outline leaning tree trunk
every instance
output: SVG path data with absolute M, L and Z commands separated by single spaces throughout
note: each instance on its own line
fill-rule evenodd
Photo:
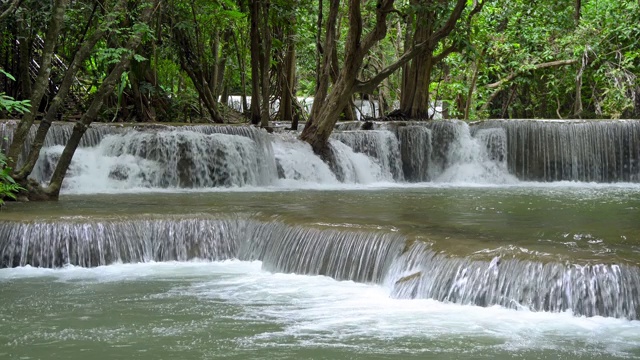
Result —
M 376 8 L 375 25 L 363 36 L 364 25 L 361 10 L 361 0 L 349 0 L 348 6 L 349 26 L 345 44 L 344 62 L 333 86 L 330 90 L 328 77 L 331 73 L 331 49 L 337 39 L 335 24 L 340 0 L 331 0 L 326 32 L 320 81 L 312 109 L 311 118 L 307 123 L 300 138 L 310 144 L 315 152 L 321 155 L 331 153 L 328 144 L 328 140 L 340 113 L 344 108 L 353 94 L 359 92 L 370 94 L 374 91 L 380 83 L 405 64 L 428 49 L 434 49 L 440 40 L 446 37 L 454 28 L 467 4 L 467 0 L 457 0 L 456 4 L 443 27 L 434 32 L 432 36 L 426 41 L 415 45 L 412 49 L 408 50 L 394 63 L 388 66 L 366 81 L 357 80 L 357 75 L 361 72 L 364 56 L 368 54 L 372 47 L 386 36 L 387 28 L 386 20 L 388 15 L 393 11 L 394 0 L 379 0 Z M 483 2 L 478 4 L 470 13 L 473 14 L 482 7 Z M 448 54 L 449 50 L 445 50 L 442 54 Z
M 7 166 L 14 169 L 23 147 L 36 116 L 41 101 L 44 96 L 49 83 L 51 68 L 51 64 L 60 31 L 63 25 L 64 15 L 69 0 L 55 0 L 51 16 L 44 42 L 44 46 L 39 71 L 34 84 L 31 100 L 31 110 L 23 116 L 14 134 L 13 140 L 8 152 L 8 157 Z M 29 76 L 28 73 L 22 76 Z
M 72 134 L 66 144 L 62 154 L 57 164 L 48 187 L 44 189 L 43 193 L 52 200 L 57 200 L 64 179 L 74 154 L 79 144 L 82 137 L 90 125 L 97 117 L 106 97 L 112 93 L 122 74 L 130 65 L 133 52 L 141 43 L 144 33 L 143 31 L 138 31 L 129 39 L 125 47 L 126 51 L 102 83 L 94 96 L 93 100 L 88 109 L 74 126 Z M 149 5 L 143 11 L 140 17 L 140 23 L 148 23 L 153 13 L 156 9 L 159 0 L 152 0 Z
M 25 163 L 15 175 L 15 179 L 20 180 L 26 179 L 32 171 L 39 156 L 40 151 L 43 146 L 45 139 L 51 125 L 62 105 L 63 105 L 76 78 L 76 74 L 82 64 L 88 57 L 99 40 L 102 39 L 106 32 L 107 26 L 100 26 L 81 46 L 74 56 L 65 73 L 62 81 L 56 94 L 52 100 L 44 117 L 40 122 L 38 129 Z M 114 7 L 105 20 L 104 25 L 110 24 L 117 17 L 117 13 L 124 7 L 126 0 L 118 0 L 118 2 Z

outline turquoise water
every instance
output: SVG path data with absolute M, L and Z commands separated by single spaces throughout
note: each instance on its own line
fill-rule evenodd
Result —
M 207 262 L 195 260 L 183 262 L 115 264 L 93 268 L 68 267 L 56 269 L 24 267 L 0 270 L 0 358 L 17 359 L 189 359 L 340 358 L 375 359 L 398 358 L 471 359 L 475 358 L 578 359 L 640 358 L 640 321 L 613 318 L 575 316 L 571 313 L 533 312 L 525 307 L 471 306 L 424 299 L 392 299 L 393 283 L 367 284 L 335 280 L 328 277 L 265 272 L 260 261 L 231 261 Z M 425 243 L 446 256 L 490 260 L 495 256 L 549 262 L 565 262 L 571 264 L 617 264 L 640 266 L 640 188 L 636 185 L 606 186 L 568 183 L 551 185 L 525 184 L 508 187 L 456 187 L 436 186 L 278 191 L 272 190 L 64 196 L 58 203 L 14 203 L 0 212 L 0 222 L 67 222 L 87 224 L 103 219 L 191 218 L 240 216 L 265 222 L 276 221 L 296 226 L 362 232 L 398 233 Z

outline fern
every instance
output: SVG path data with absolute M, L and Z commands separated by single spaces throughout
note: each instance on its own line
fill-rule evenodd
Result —
M 4 205 L 5 201 L 3 199 L 8 198 L 16 201 L 17 195 L 20 191 L 24 191 L 25 189 L 17 183 L 11 176 L 11 168 L 6 166 L 7 164 L 7 159 L 5 154 L 0 150 L 0 206 Z

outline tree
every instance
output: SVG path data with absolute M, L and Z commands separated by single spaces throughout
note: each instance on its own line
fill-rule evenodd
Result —
M 396 13 L 393 0 L 378 0 L 373 10 L 375 19 L 369 31 L 365 32 L 361 2 L 356 0 L 349 0 L 348 5 L 348 17 L 349 21 L 345 45 L 344 59 L 337 73 L 336 79 L 330 87 L 329 81 L 330 75 L 335 64 L 332 60 L 331 56 L 338 38 L 336 23 L 339 7 L 339 1 L 331 0 L 323 45 L 324 51 L 321 63 L 320 80 L 309 119 L 300 137 L 311 145 L 315 152 L 326 157 L 330 156 L 330 150 L 327 146 L 327 142 L 341 111 L 348 104 L 349 100 L 354 93 L 371 93 L 380 83 L 394 72 L 414 58 L 425 53 L 432 53 L 439 41 L 445 38 L 455 28 L 456 24 L 467 4 L 467 0 L 458 0 L 444 25 L 423 41 L 412 42 L 411 48 L 407 48 L 402 56 L 367 80 L 361 80 L 357 78 L 363 65 L 363 60 L 373 46 L 384 38 L 387 32 L 387 22 L 390 14 Z M 477 3 L 475 7 L 482 7 Z
M 96 118 L 105 100 L 112 92 L 116 84 L 121 78 L 124 71 L 129 67 L 135 51 L 142 41 L 144 36 L 149 34 L 149 29 L 146 25 L 157 8 L 159 0 L 140 1 L 137 8 L 128 10 L 133 13 L 139 12 L 139 20 L 129 28 L 130 32 L 125 44 L 122 48 L 117 49 L 118 59 L 114 64 L 108 75 L 103 81 L 95 94 L 87 110 L 76 124 L 57 165 L 49 185 L 45 188 L 26 180 L 31 171 L 37 155 L 51 123 L 51 118 L 44 117 L 27 161 L 20 171 L 14 173 L 21 185 L 28 189 L 28 194 L 31 198 L 40 199 L 57 199 L 61 186 L 74 153 L 84 133 L 88 127 Z M 42 83 L 48 82 L 48 75 L 51 70 L 50 62 L 45 59 L 51 57 L 57 42 L 62 20 L 67 3 L 63 0 L 59 0 L 55 4 L 48 29 L 43 52 L 43 60 L 41 64 L 31 104 L 43 96 Z M 9 152 L 9 167 L 15 164 L 35 118 L 35 105 L 21 120 L 15 133 Z M 95 43 L 104 33 L 104 28 L 97 30 L 83 45 L 74 60 L 78 64 L 93 47 Z M 50 109 L 49 114 L 55 114 L 57 107 L 66 95 L 66 85 L 58 90 L 56 102 Z M 118 17 L 119 12 L 113 12 L 102 25 L 107 26 Z M 73 77 L 77 68 L 77 64 L 72 63 L 65 77 Z M 116 4 L 114 9 L 118 9 L 125 4 L 125 0 L 120 0 Z M 49 67 L 48 71 L 45 66 Z
M 224 73 L 224 65 L 228 54 L 224 53 L 220 56 L 221 40 L 226 44 L 231 41 L 231 33 L 227 30 L 222 30 L 234 20 L 243 15 L 234 9 L 227 9 L 216 2 L 204 1 L 192 1 L 188 2 L 173 0 L 168 3 L 165 14 L 165 21 L 169 24 L 174 46 L 177 52 L 181 69 L 186 72 L 197 91 L 201 100 L 214 123 L 221 123 L 225 121 L 220 112 L 218 98 L 222 92 L 222 88 Z
M 22 148 L 37 114 L 39 105 L 47 89 L 52 68 L 51 64 L 58 37 L 63 24 L 65 10 L 69 2 L 68 0 L 55 0 L 53 5 L 42 52 L 40 67 L 35 81 L 33 90 L 30 101 L 31 105 L 30 111 L 25 114 L 19 124 L 14 134 L 13 141 L 9 149 L 7 166 L 14 169 L 20 153 Z
M 420 44 L 427 44 L 422 52 L 403 67 L 402 88 L 400 103 L 400 111 L 406 116 L 412 118 L 429 118 L 431 82 L 434 67 L 451 54 L 462 50 L 463 46 L 460 39 L 448 39 L 456 28 L 459 20 L 462 16 L 467 3 L 463 1 L 451 2 L 447 1 L 413 0 L 411 4 L 412 11 L 408 14 L 408 28 L 406 32 L 405 47 L 412 48 Z M 466 23 L 468 25 L 474 15 L 481 11 L 485 1 L 475 1 L 473 9 L 469 12 Z
M 20 181 L 24 182 L 33 170 L 44 142 L 47 134 L 54 120 L 68 96 L 80 67 L 90 55 L 97 43 L 103 38 L 110 28 L 125 9 L 126 0 L 118 0 L 113 6 L 106 16 L 103 22 L 98 27 L 82 44 L 74 56 L 73 60 L 67 68 L 62 81 L 45 114 L 39 125 L 34 139 L 25 162 L 15 173 L 15 178 Z M 14 143 L 20 144 L 14 137 Z M 26 121 L 24 117 L 22 121 Z

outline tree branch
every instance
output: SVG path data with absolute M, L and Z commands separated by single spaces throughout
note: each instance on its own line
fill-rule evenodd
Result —
M 537 64 L 530 67 L 520 69 L 512 73 L 506 77 L 496 82 L 486 85 L 487 88 L 492 89 L 498 89 L 502 87 L 506 83 L 516 78 L 526 72 L 545 68 L 562 66 L 571 65 L 577 63 L 577 60 L 573 59 L 567 60 L 560 60 L 542 63 Z
M 430 49 L 435 49 L 439 41 L 448 36 L 454 29 L 456 24 L 467 4 L 467 0 L 457 0 L 457 2 L 445 25 L 432 34 L 428 41 Z M 484 1 L 476 3 L 481 7 Z
M 8 8 L 3 12 L 0 15 L 0 20 L 1 20 L 6 17 L 14 11 L 16 11 L 15 10 L 21 2 L 21 0 L 14 0 L 14 1 L 10 3 Z
M 366 36 L 362 43 L 361 52 L 364 56 L 377 42 L 385 37 L 387 32 L 387 24 L 386 22 L 388 14 L 398 11 L 394 9 L 394 0 L 379 0 L 377 5 L 376 14 L 376 22 L 374 27 Z
M 433 63 L 435 64 L 441 61 L 447 57 L 452 53 L 461 51 L 460 47 L 459 47 L 455 45 L 451 45 L 445 49 L 439 54 L 434 56 L 433 59 Z
M 405 53 L 394 63 L 383 69 L 373 77 L 366 81 L 358 81 L 354 87 L 354 92 L 367 93 L 372 93 L 379 84 L 385 79 L 416 56 L 423 52 L 427 45 L 427 41 L 414 46 L 412 49 Z
M 437 31 L 426 41 L 416 45 L 410 50 L 404 54 L 394 63 L 386 67 L 373 77 L 366 81 L 357 81 L 353 91 L 364 93 L 372 93 L 382 81 L 422 52 L 429 48 L 434 49 L 437 43 L 452 32 L 466 5 L 466 1 L 462 0 L 458 0 L 454 9 L 445 25 Z M 374 44 L 376 40 L 373 36 L 382 18 L 386 34 L 386 15 L 394 11 L 392 0 L 386 0 L 378 11 L 378 17 L 376 27 L 367 37 L 363 46 L 363 50 L 367 45 L 367 41 L 371 40 Z M 444 50 L 434 58 L 434 63 L 441 61 L 452 53 L 460 50 L 457 46 L 453 45 Z M 474 15 L 481 11 L 485 1 L 476 1 L 475 6 L 470 13 L 467 19 L 468 23 Z
M 486 110 L 491 103 L 497 96 L 502 90 L 503 85 L 523 74 L 528 71 L 537 70 L 545 68 L 564 66 L 571 65 L 577 63 L 577 60 L 573 59 L 567 60 L 560 60 L 538 64 L 528 68 L 524 68 L 512 73 L 508 76 L 494 83 L 488 84 L 484 86 L 490 89 L 496 89 L 489 97 L 481 109 L 482 111 Z

